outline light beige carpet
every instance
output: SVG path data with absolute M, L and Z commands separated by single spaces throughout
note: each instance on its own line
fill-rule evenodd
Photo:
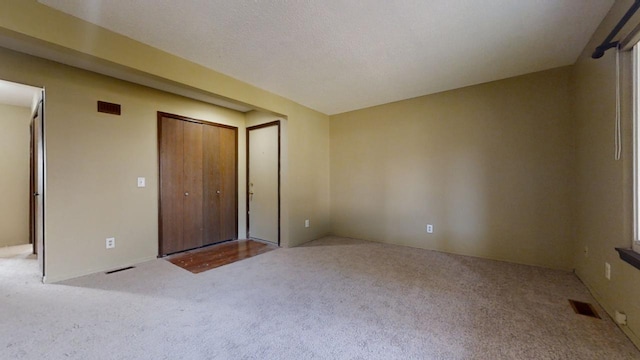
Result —
M 38 284 L 35 261 L 22 259 L 0 259 L 0 359 L 640 359 L 640 353 L 608 317 L 601 320 L 576 315 L 567 302 L 568 298 L 595 303 L 584 286 L 570 273 L 389 245 L 326 237 L 304 247 L 277 250 L 199 274 L 193 274 L 161 259 L 141 264 L 134 269 L 109 275 L 96 274 L 53 285 Z

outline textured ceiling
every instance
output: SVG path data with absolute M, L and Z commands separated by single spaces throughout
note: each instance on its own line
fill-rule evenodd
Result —
M 0 104 L 12 105 L 31 108 L 34 102 L 34 97 L 38 95 L 42 89 L 26 85 L 0 80 Z
M 44 4 L 285 97 L 327 114 L 333 114 L 566 65 L 573 64 L 614 1 L 610 0 L 370 0 L 279 1 L 255 0 L 134 0 L 38 0 Z

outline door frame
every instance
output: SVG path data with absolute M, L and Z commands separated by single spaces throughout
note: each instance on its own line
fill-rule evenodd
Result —
M 45 89 L 42 87 L 38 101 L 31 114 L 30 133 L 30 182 L 29 205 L 29 238 L 33 248 L 33 254 L 36 254 L 41 272 L 43 282 L 46 276 L 45 247 L 45 203 L 46 181 L 46 157 L 45 134 Z M 38 186 L 41 181 L 43 187 L 38 190 Z M 36 121 L 40 122 L 38 127 L 36 132 Z M 38 198 L 42 199 L 40 207 L 38 203 Z M 41 221 L 38 221 L 39 217 L 39 213 L 41 213 Z M 35 170 L 40 165 L 36 175 Z M 38 163 L 38 159 L 42 160 L 40 164 Z M 40 245 L 39 236 L 42 240 Z
M 34 129 L 36 118 L 36 114 L 32 114 L 30 124 L 30 155 L 29 166 L 30 170 L 29 177 L 30 184 L 29 185 L 29 243 L 33 245 L 32 253 L 38 255 L 38 250 L 36 245 L 35 232 L 36 221 L 35 216 L 35 211 L 36 199 L 34 195 L 36 191 L 35 184 L 35 147 L 35 129 Z
M 246 228 L 247 238 L 251 238 L 250 236 L 250 184 L 250 131 L 273 126 L 277 126 L 278 134 L 278 189 L 278 222 L 277 226 L 278 230 L 278 236 L 277 243 L 279 247 L 281 243 L 281 120 L 276 120 L 274 121 L 249 127 L 246 128 L 246 189 Z
M 157 144 L 158 176 L 158 258 L 166 256 L 171 254 L 162 254 L 163 245 L 162 226 L 162 199 L 161 195 L 162 183 L 161 147 L 162 135 L 162 118 L 165 117 L 177 120 L 212 126 L 215 126 L 234 130 L 235 134 L 235 178 L 236 178 L 234 194 L 235 208 L 235 237 L 237 240 L 239 231 L 238 200 L 238 184 L 239 174 L 238 151 L 238 127 L 230 125 L 222 124 L 210 121 L 201 120 L 180 115 L 157 111 Z

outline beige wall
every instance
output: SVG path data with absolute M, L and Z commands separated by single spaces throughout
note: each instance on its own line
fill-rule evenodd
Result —
M 281 144 L 282 148 L 281 179 L 281 246 L 296 246 L 328 234 L 330 226 L 329 185 L 329 125 L 328 118 L 324 115 L 306 113 L 298 111 L 291 112 L 290 117 L 298 118 L 304 117 L 306 121 L 292 121 L 281 116 L 262 111 L 251 111 L 246 114 L 247 127 L 265 123 L 277 120 L 281 120 Z M 305 229 L 304 224 L 305 219 L 310 219 L 310 227 Z
M 618 260 L 613 248 L 630 244 L 630 185 L 629 132 L 625 133 L 625 156 L 621 162 L 612 161 L 613 73 L 612 51 L 601 61 L 589 61 L 588 55 L 633 1 L 618 0 L 573 70 L 563 68 L 334 116 L 330 118 L 284 98 L 43 6 L 35 0 L 6 0 L 0 13 L 0 36 L 80 57 L 86 61 L 108 63 L 281 114 L 287 119 L 283 141 L 288 151 L 283 163 L 283 240 L 290 247 L 327 234 L 331 228 L 335 234 L 565 269 L 573 267 L 610 313 L 617 308 L 629 314 L 628 334 L 640 333 L 639 271 Z M 47 87 L 47 119 L 48 181 L 46 230 L 50 281 L 127 264 L 155 256 L 157 236 L 157 167 L 155 157 L 155 110 L 160 110 L 240 125 L 246 121 L 236 113 L 97 76 L 0 49 L 0 78 Z M 123 103 L 124 117 L 117 118 L 94 113 L 97 98 Z M 118 245 L 111 253 L 104 250 L 104 237 L 116 235 Z M 612 281 L 605 281 L 602 275 L 605 260 L 612 264 Z M 149 186 L 143 190 L 135 188 L 136 176 L 147 176 Z M 424 230 L 426 223 L 435 224 L 435 233 L 428 236 Z M 240 219 L 244 219 L 244 201 L 240 199 Z M 240 176 L 240 195 L 244 194 L 244 176 Z M 571 74 L 575 75 L 574 90 L 569 89 Z M 303 228 L 306 218 L 311 219 L 311 228 Z M 247 115 L 246 122 L 261 121 Z M 246 148 L 240 143 L 241 159 Z
M 290 233 L 290 246 L 296 246 L 329 234 L 330 228 L 330 165 L 329 158 L 330 130 L 329 117 L 318 113 L 308 114 L 302 108 L 293 109 L 289 116 L 288 130 L 289 134 L 288 142 L 289 154 L 289 203 L 288 216 Z M 304 227 L 305 219 L 310 219 L 312 225 L 308 228 Z M 304 121 L 292 121 L 292 118 L 297 119 L 304 117 Z
M 577 195 L 576 246 L 574 252 L 576 272 L 611 316 L 617 310 L 627 313 L 629 325 L 621 327 L 639 347 L 640 344 L 640 271 L 619 259 L 615 247 L 629 248 L 632 240 L 632 194 L 633 190 L 632 175 L 631 90 L 630 53 L 623 54 L 623 153 L 622 160 L 614 161 L 615 75 L 615 50 L 610 50 L 602 59 L 594 60 L 589 57 L 594 49 L 605 37 L 634 1 L 627 0 L 616 2 L 575 65 L 575 110 L 577 121 Z M 604 277 L 605 261 L 611 264 L 611 281 Z M 637 15 L 627 28 L 635 26 L 640 20 Z
M 292 101 L 165 52 L 47 7 L 34 0 L 8 0 L 3 3 L 3 10 L 0 14 L 0 37 L 7 37 L 13 42 L 77 57 L 85 62 L 125 69 L 137 75 L 150 76 L 155 80 L 181 84 L 205 93 L 216 95 L 274 113 L 281 114 L 288 119 L 287 143 L 289 150 L 286 167 L 288 172 L 282 182 L 288 187 L 287 208 L 283 222 L 286 228 L 282 232 L 290 239 L 287 246 L 295 246 L 329 233 L 329 117 Z M 311 217 L 315 219 L 312 229 L 304 229 L 304 219 Z
M 89 62 L 104 62 L 221 96 L 286 116 L 287 133 L 283 141 L 289 149 L 283 165 L 283 236 L 290 247 L 326 234 L 331 228 L 335 234 L 565 269 L 573 267 L 610 313 L 617 308 L 629 314 L 628 334 L 640 333 L 639 271 L 618 260 L 613 247 L 630 245 L 630 186 L 629 132 L 625 133 L 625 157 L 620 162 L 612 161 L 613 73 L 612 51 L 599 62 L 587 59 L 595 44 L 601 41 L 632 1 L 618 0 L 575 67 L 575 91 L 569 90 L 571 68 L 563 68 L 367 109 L 330 118 L 284 98 L 43 6 L 35 0 L 6 0 L 0 13 L 0 36 L 77 56 Z M 48 262 L 51 279 L 59 279 L 155 256 L 157 200 L 154 115 L 156 109 L 201 118 L 224 116 L 230 123 L 244 123 L 229 112 L 221 113 L 206 105 L 132 86 L 5 51 L 0 51 L 0 78 L 47 87 L 48 173 L 47 220 Z M 97 97 L 123 103 L 124 117 L 116 118 L 93 113 Z M 104 249 L 105 236 L 117 236 L 119 246 L 108 254 Z M 147 176 L 150 186 L 143 190 L 134 187 L 136 176 Z M 605 281 L 602 275 L 605 260 L 612 264 L 612 281 Z M 428 223 L 435 224 L 435 233 L 427 236 L 423 227 Z M 311 229 L 303 228 L 306 218 L 311 219 Z M 244 194 L 244 179 L 240 177 L 240 194 Z
M 148 179 L 157 175 L 155 155 L 155 120 L 150 120 L 148 109 L 166 111 L 203 119 L 210 106 L 177 97 L 169 97 L 145 88 L 128 85 L 117 81 L 1 49 L 0 58 L 3 62 L 0 73 L 2 79 L 47 87 L 47 191 L 45 235 L 47 240 L 47 282 L 125 265 L 151 258 L 156 255 L 157 229 L 157 179 Z M 13 41 L 78 57 L 87 62 L 124 68 L 143 76 L 150 75 L 157 81 L 176 82 L 209 94 L 218 95 L 282 115 L 287 119 L 287 138 L 282 142 L 288 146 L 289 154 L 283 166 L 283 185 L 288 188 L 283 197 L 283 246 L 295 246 L 329 233 L 329 117 L 273 94 L 48 8 L 32 0 L 20 1 L 8 1 L 0 15 L 0 35 Z M 94 110 L 97 98 L 122 103 L 125 121 L 96 121 Z M 246 227 L 244 162 L 240 164 L 239 210 L 241 238 Z M 129 186 L 129 179 L 147 175 L 149 186 L 142 192 Z M 244 161 L 244 116 L 240 113 L 237 123 L 241 125 L 239 153 Z M 104 253 L 104 237 L 115 236 L 118 245 L 114 251 Z M 317 219 L 311 229 L 304 229 L 304 218 Z M 123 158 L 129 163 L 126 171 L 119 162 Z M 29 14 L 29 22 L 22 21 L 23 14 Z M 81 225 L 77 231 L 71 227 L 75 224 Z
M 245 114 L 158 91 L 10 51 L 0 49 L 0 78 L 30 84 L 37 84 L 46 88 L 46 108 L 45 115 L 47 170 L 46 205 L 46 270 L 48 282 L 132 264 L 157 257 L 158 222 L 157 110 L 239 127 L 239 236 L 244 238 L 245 220 Z M 122 104 L 122 117 L 97 113 L 95 104 L 99 100 Z M 109 237 L 116 237 L 116 249 L 105 250 L 105 239 Z M 146 177 L 147 188 L 137 188 L 136 177 Z
M 573 120 L 570 104 L 570 66 L 557 69 L 337 115 L 331 117 L 331 208 L 332 232 L 338 235 L 561 269 L 572 269 L 572 198 L 574 153 Z M 436 232 L 427 235 L 426 224 L 433 224 Z
M 30 181 L 29 177 L 30 161 L 30 126 L 31 110 L 27 107 L 22 107 L 0 104 L 0 175 L 0 223 L 0 247 L 25 244 L 29 244 L 29 187 Z

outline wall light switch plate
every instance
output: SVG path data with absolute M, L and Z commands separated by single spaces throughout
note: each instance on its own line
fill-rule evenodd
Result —
M 610 280 L 611 278 L 611 267 L 609 263 L 607 262 L 605 262 L 605 275 L 606 279 Z
M 307 219 L 305 221 L 305 228 L 309 228 L 310 226 L 310 221 L 311 220 Z
M 138 177 L 137 180 L 137 185 L 139 188 L 143 188 L 146 187 L 146 178 L 144 177 Z

